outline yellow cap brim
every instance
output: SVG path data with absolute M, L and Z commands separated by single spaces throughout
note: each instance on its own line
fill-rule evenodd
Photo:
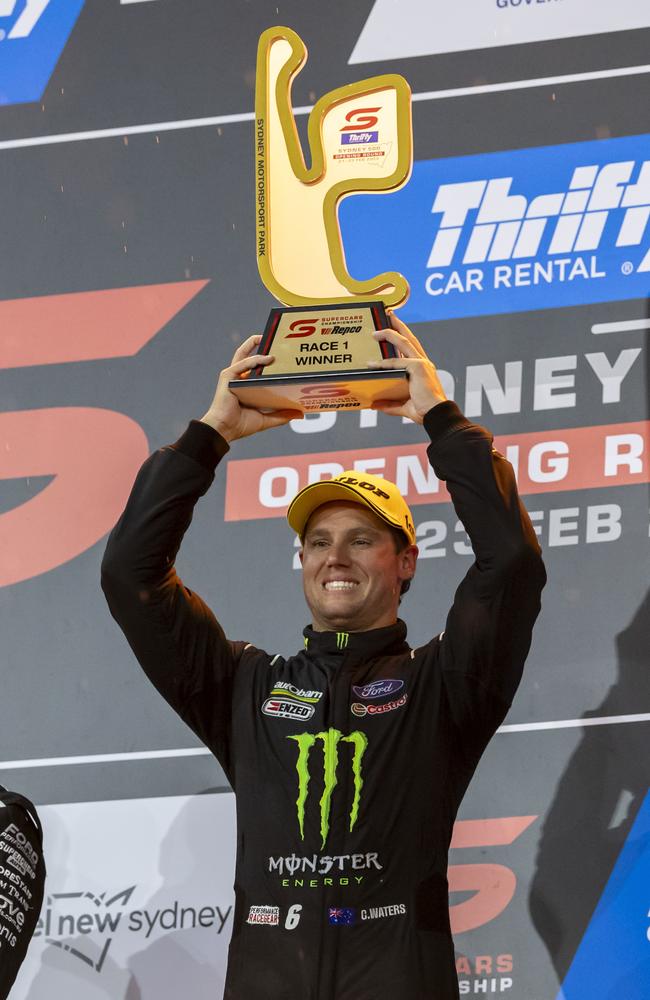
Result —
M 390 516 L 383 510 L 371 502 L 367 493 L 358 491 L 352 486 L 340 482 L 324 480 L 311 484 L 299 492 L 292 501 L 287 511 L 287 519 L 290 526 L 302 540 L 307 523 L 312 513 L 319 507 L 326 503 L 338 501 L 356 502 L 368 508 L 389 525 L 401 531 L 411 544 L 412 541 L 400 522 Z

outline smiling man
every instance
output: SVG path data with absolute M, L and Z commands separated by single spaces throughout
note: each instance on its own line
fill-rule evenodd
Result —
M 313 484 L 298 494 L 289 508 L 288 519 L 303 543 L 300 553 L 305 597 L 312 616 L 312 625 L 317 631 L 339 630 L 362 631 L 392 625 L 397 619 L 397 607 L 404 585 L 414 576 L 417 550 L 409 510 L 393 483 L 368 474 L 359 475 L 349 470 L 331 481 Z
M 304 649 L 293 656 L 270 655 L 248 642 L 228 640 L 207 605 L 177 577 L 173 564 L 197 500 L 210 488 L 216 466 L 236 439 L 288 422 L 295 412 L 265 413 L 240 406 L 227 381 L 274 359 L 253 353 L 261 338 L 249 338 L 220 376 L 213 403 L 201 421 L 193 421 L 177 443 L 152 455 L 141 469 L 124 513 L 111 535 L 103 564 L 103 584 L 111 609 L 143 667 L 159 691 L 218 758 L 237 796 L 238 842 L 235 882 L 236 906 L 224 997 L 234 1000 L 456 1000 L 458 989 L 448 911 L 447 856 L 456 812 L 483 751 L 508 710 L 521 677 L 545 575 L 535 534 L 518 496 L 511 466 L 493 449 L 491 434 L 466 420 L 455 404 L 446 400 L 434 366 L 411 331 L 393 317 L 392 328 L 375 336 L 391 341 L 403 356 L 378 362 L 378 367 L 406 367 L 410 396 L 404 405 L 386 403 L 378 408 L 422 424 L 430 439 L 428 455 L 437 476 L 446 481 L 456 510 L 471 539 L 476 559 L 458 588 L 444 628 L 421 648 L 410 648 L 397 608 L 415 573 L 418 547 L 411 514 L 394 483 L 353 470 L 301 490 L 288 509 L 289 524 L 300 537 L 304 590 L 312 621 L 304 630 Z

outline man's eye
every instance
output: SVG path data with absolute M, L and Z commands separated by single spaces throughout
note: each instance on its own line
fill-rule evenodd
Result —
M 366 546 L 371 544 L 371 543 L 370 539 L 364 538 L 356 538 L 353 543 L 353 544 L 357 545 Z

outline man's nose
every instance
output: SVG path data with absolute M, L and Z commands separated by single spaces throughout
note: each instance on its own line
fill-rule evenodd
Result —
M 338 543 L 334 542 L 329 548 L 327 562 L 328 565 L 346 565 L 349 561 L 349 553 L 347 544 L 343 542 Z

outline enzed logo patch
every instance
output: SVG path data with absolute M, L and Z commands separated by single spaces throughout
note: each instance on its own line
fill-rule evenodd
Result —
M 277 681 L 262 707 L 262 712 L 267 716 L 305 721 L 311 718 L 314 714 L 316 705 L 322 697 L 323 692 L 316 690 L 310 690 L 299 688 L 287 681 Z
M 403 312 L 407 322 L 577 305 L 595 302 L 646 297 L 650 272 L 650 134 L 594 142 L 576 143 L 415 163 L 411 182 L 389 200 L 367 195 L 341 202 L 340 218 L 348 265 L 361 274 L 385 267 L 385 246 L 411 285 L 411 297 Z M 380 226 L 389 239 L 373 244 L 363 238 L 370 228 Z M 403 227 L 403 218 L 409 217 L 408 234 Z
M 84 0 L 0 0 L 0 104 L 10 104 L 36 101 L 40 99 L 61 55 L 84 4 Z
M 369 741 L 364 733 L 356 731 L 344 736 L 339 730 L 331 728 L 326 731 L 314 734 L 303 733 L 286 737 L 298 743 L 298 756 L 296 764 L 298 783 L 297 813 L 301 839 L 304 840 L 305 807 L 307 802 L 310 778 L 311 750 L 316 742 L 322 742 L 324 787 L 320 801 L 320 829 L 322 841 L 321 847 L 325 846 L 329 832 L 329 825 L 332 797 L 337 784 L 339 765 L 339 747 L 341 743 L 352 744 L 352 757 L 349 763 L 352 772 L 354 793 L 349 815 L 349 830 L 352 831 L 358 818 L 363 783 L 362 772 L 362 761 Z
M 314 714 L 315 710 L 313 706 L 301 704 L 288 699 L 274 698 L 269 698 L 264 703 L 262 707 L 262 712 L 268 716 L 287 719 L 293 719 L 305 721 L 311 718 Z

